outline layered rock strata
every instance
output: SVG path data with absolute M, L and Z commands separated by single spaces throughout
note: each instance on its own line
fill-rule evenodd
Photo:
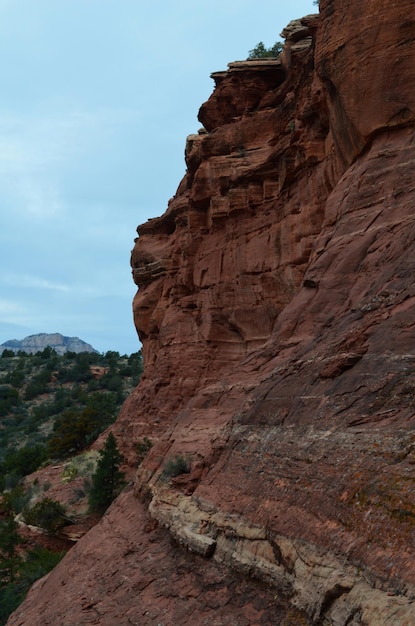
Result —
M 188 138 L 186 149 L 187 172 L 164 215 L 141 226 L 132 257 L 133 274 L 139 287 L 134 303 L 135 323 L 143 345 L 146 375 L 124 406 L 114 429 L 132 463 L 134 444 L 148 437 L 155 443 L 138 470 L 134 488 L 120 497 L 100 524 L 86 535 L 48 578 L 37 586 L 9 624 L 49 624 L 58 613 L 60 624 L 256 624 L 413 625 L 415 605 L 415 434 L 414 430 L 415 294 L 412 280 L 415 263 L 415 89 L 415 25 L 413 0 L 394 3 L 348 0 L 320 0 L 320 14 L 289 24 L 283 55 L 278 60 L 231 63 L 227 71 L 214 73 L 215 90 L 198 114 L 204 129 Z M 188 470 L 174 477 L 173 460 L 188 464 Z

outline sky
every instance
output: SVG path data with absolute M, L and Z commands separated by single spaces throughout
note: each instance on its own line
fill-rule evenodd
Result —
M 0 344 L 10 339 L 21 339 L 33 333 L 57 333 L 81 338 L 102 353 L 112 349 L 126 355 L 141 349 L 132 318 L 132 300 L 136 292 L 129 263 L 137 226 L 164 213 L 185 172 L 184 153 L 186 137 L 200 128 L 196 113 L 214 89 L 210 73 L 226 69 L 228 62 L 244 59 L 261 40 L 268 48 L 281 39 L 280 32 L 292 20 L 317 11 L 311 0 L 262 0 L 260 4 L 247 0 L 176 0 L 0 0 Z

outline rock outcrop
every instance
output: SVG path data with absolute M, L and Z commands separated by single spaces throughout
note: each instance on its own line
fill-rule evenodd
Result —
M 396 3 L 348 0 L 320 0 L 320 13 L 289 24 L 283 53 L 278 60 L 231 63 L 227 71 L 214 73 L 215 90 L 198 114 L 204 129 L 188 138 L 186 148 L 187 172 L 165 214 L 141 226 L 132 257 L 133 274 L 139 288 L 134 304 L 136 328 L 143 343 L 145 375 L 124 406 L 114 428 L 127 456 L 134 463 L 134 445 L 147 437 L 155 444 L 138 469 L 135 485 L 118 499 L 101 522 L 81 540 L 50 576 L 36 585 L 8 624 L 239 624 L 412 625 L 415 611 L 415 403 L 415 294 L 412 280 L 415 262 L 415 25 L 413 0 Z M 184 461 L 180 476 L 171 471 L 173 459 Z
M 77 353 L 86 352 L 98 352 L 89 344 L 77 337 L 66 337 L 59 333 L 54 333 L 50 334 L 44 333 L 38 333 L 40 334 L 30 335 L 21 340 L 14 339 L 7 341 L 0 345 L 0 354 L 4 350 L 11 350 L 16 353 L 22 351 L 28 354 L 34 354 L 39 351 L 43 351 L 44 349 L 49 347 L 55 350 L 57 354 L 62 355 L 69 351 Z

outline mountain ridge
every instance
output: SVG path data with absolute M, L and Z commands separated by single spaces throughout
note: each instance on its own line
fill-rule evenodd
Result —
M 14 339 L 6 341 L 0 345 L 0 351 L 7 350 L 11 350 L 16 353 L 22 351 L 31 354 L 41 351 L 48 347 L 53 348 L 60 356 L 69 351 L 77 353 L 84 352 L 93 352 L 97 353 L 99 352 L 88 343 L 76 337 L 71 337 L 65 336 L 59 333 L 39 333 L 37 334 L 29 335 L 21 340 Z

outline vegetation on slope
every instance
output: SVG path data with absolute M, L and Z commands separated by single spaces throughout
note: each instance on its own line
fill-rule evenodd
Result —
M 19 532 L 19 525 L 15 519 L 13 510 L 8 507 L 10 503 L 6 501 L 2 505 L 0 521 L 0 626 L 5 624 L 10 613 L 16 609 L 23 600 L 32 583 L 42 577 L 55 567 L 64 555 L 66 551 L 54 551 L 38 546 L 25 548 L 26 541 L 22 538 Z
M 54 350 L 47 348 L 34 355 L 23 353 L 14 354 L 5 349 L 0 358 L 0 491 L 14 487 L 23 476 L 32 472 L 49 461 L 66 458 L 80 452 L 93 442 L 101 432 L 114 421 L 124 400 L 137 383 L 142 371 L 141 353 L 134 353 L 129 356 L 121 356 L 116 352 L 108 352 L 102 355 L 94 353 L 68 353 L 59 357 Z
M 140 353 L 121 356 L 117 352 L 97 353 L 68 353 L 59 357 L 53 349 L 48 348 L 34 355 L 4 350 L 0 358 L 0 625 L 5 624 L 10 613 L 18 607 L 33 582 L 51 570 L 65 553 L 51 542 L 51 550 L 22 534 L 19 522 L 42 528 L 47 537 L 54 537 L 63 526 L 74 521 L 67 514 L 65 505 L 44 493 L 51 487 L 48 482 L 24 478 L 40 468 L 58 467 L 61 484 L 72 483 L 76 500 L 86 500 L 91 511 L 101 514 L 124 486 L 123 475 L 119 468 L 122 458 L 113 435 L 108 436 L 104 449 L 100 452 L 88 451 L 90 444 L 114 421 L 125 398 L 138 383 L 143 367 Z

